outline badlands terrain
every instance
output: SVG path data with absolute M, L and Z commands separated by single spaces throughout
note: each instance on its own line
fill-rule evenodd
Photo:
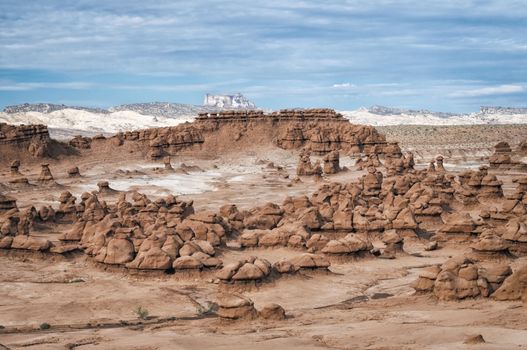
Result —
M 130 111 L 75 111 L 110 116 L 108 127 L 58 124 L 52 129 L 29 120 L 24 125 L 12 115 L 22 113 L 50 125 L 52 113 L 69 118 L 73 114 L 60 109 L 51 113 L 29 111 L 2 114 L 0 139 L 0 349 L 272 349 L 522 349 L 527 345 L 527 163 L 527 124 L 483 123 L 476 125 L 359 125 L 351 116 L 326 109 L 290 110 L 268 113 L 257 111 L 205 111 L 188 119 L 133 114 L 138 123 L 130 123 Z M 127 113 L 121 122 L 113 118 L 115 113 Z

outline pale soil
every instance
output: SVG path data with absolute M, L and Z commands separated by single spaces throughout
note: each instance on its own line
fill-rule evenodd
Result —
M 419 125 L 380 126 L 376 127 L 390 142 L 399 142 L 402 149 L 414 152 L 416 160 L 429 161 L 439 154 L 459 163 L 465 163 L 472 160 L 482 160 L 482 157 L 491 155 L 494 151 L 493 146 L 499 142 L 508 141 L 512 147 L 527 139 L 527 125 L 521 124 L 509 124 L 507 125 L 464 125 L 442 126 Z
M 527 314 L 521 302 L 497 302 L 490 299 L 467 300 L 459 302 L 439 302 L 431 296 L 415 295 L 410 285 L 424 267 L 443 262 L 450 257 L 464 253 L 468 248 L 463 245 L 451 245 L 433 252 L 423 252 L 423 242 L 412 240 L 405 244 L 405 251 L 423 256 L 401 255 L 394 260 L 370 259 L 331 264 L 331 273 L 303 274 L 279 279 L 248 288 L 242 292 L 253 300 L 257 309 L 269 303 L 278 303 L 285 308 L 288 318 L 283 321 L 223 321 L 213 315 L 202 315 L 199 310 L 215 300 L 221 287 L 213 281 L 214 274 L 205 272 L 200 275 L 164 274 L 131 274 L 125 270 L 100 266 L 81 254 L 72 254 L 67 257 L 0 252 L 0 349 L 206 349 L 322 349 L 518 349 L 527 347 Z M 246 210 L 270 201 L 280 203 L 289 195 L 310 195 L 323 183 L 329 181 L 350 182 L 365 173 L 353 169 L 318 181 L 303 177 L 301 183 L 290 184 L 295 172 L 297 153 L 269 147 L 258 151 L 243 150 L 220 157 L 193 157 L 188 154 L 173 158 L 172 165 L 176 168 L 183 163 L 201 168 L 186 174 L 158 171 L 164 164 L 145 161 L 138 153 L 119 160 L 106 150 L 97 150 L 95 144 L 93 152 L 72 162 L 51 161 L 51 170 L 60 186 L 12 188 L 6 193 L 17 198 L 19 208 L 55 204 L 61 191 L 68 190 L 77 196 L 83 192 L 96 190 L 97 181 L 108 180 L 111 186 L 122 191 L 139 190 L 153 198 L 172 193 L 193 201 L 196 208 L 217 211 L 222 204 L 233 203 Z M 405 127 L 379 127 L 392 140 L 401 141 L 403 148 L 420 147 L 417 167 L 425 167 L 432 156 L 449 149 L 452 156 L 444 161 L 448 170 L 457 171 L 487 163 L 483 157 L 491 153 L 491 146 L 501 140 L 514 137 L 512 144 L 520 142 L 527 133 L 527 128 L 475 126 L 453 129 L 449 127 Z M 299 251 L 282 248 L 269 250 L 220 250 L 220 258 L 225 262 L 253 255 L 265 258 L 272 262 L 297 255 Z M 39 164 L 23 164 L 20 170 L 34 185 L 40 171 Z M 37 233 L 54 240 L 65 227 L 46 226 Z M 507 192 L 513 189 L 511 178 L 519 173 L 498 173 Z M 79 179 L 66 178 L 66 169 L 77 164 L 83 177 Z M 480 333 L 487 343 L 474 345 L 463 344 L 466 338 Z M 140 321 L 134 311 L 139 305 L 147 309 L 151 317 L 146 321 Z M 7 183 L 8 168 L 0 170 L 0 182 Z M 355 160 L 342 156 L 340 164 L 351 166 Z M 52 325 L 49 330 L 38 330 L 43 322 Z M 267 167 L 268 160 L 284 169 Z M 115 201 L 116 196 L 103 198 L 110 202 Z M 421 128 L 436 128 L 433 132 Z

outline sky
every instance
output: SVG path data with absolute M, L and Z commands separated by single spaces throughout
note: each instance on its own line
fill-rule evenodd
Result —
M 201 104 L 205 93 L 242 93 L 262 108 L 321 107 L 349 110 L 373 105 L 455 112 L 477 111 L 481 105 L 527 107 L 527 0 L 450 0 L 434 1 L 412 0 L 344 0 L 340 1 L 282 0 L 222 1 L 210 0 L 172 1 L 126 0 L 76 0 L 0 0 L 0 108 L 13 104 L 43 102 L 106 108 L 113 105 L 158 101 Z

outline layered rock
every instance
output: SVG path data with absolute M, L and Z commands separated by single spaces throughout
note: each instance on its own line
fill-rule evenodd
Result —
M 485 229 L 479 236 L 476 242 L 472 244 L 471 243 L 472 253 L 470 256 L 473 260 L 496 260 L 507 259 L 510 255 L 508 251 L 509 244 L 501 237 L 498 234 L 495 230 L 491 229 Z
M 217 313 L 219 317 L 232 320 L 239 319 L 252 319 L 256 318 L 257 314 L 254 304 L 250 299 L 245 297 L 240 294 L 236 293 L 223 293 L 218 296 L 217 302 L 218 306 Z
M 17 208 L 16 201 L 15 199 L 4 195 L 0 192 L 0 214 L 4 213 Z
M 512 163 L 511 154 L 512 150 L 510 146 L 507 142 L 500 142 L 494 146 L 495 152 L 489 159 L 490 167 L 494 169 L 499 168 L 504 168 L 506 169 L 512 167 Z
M 14 155 L 20 150 L 26 151 L 31 155 L 35 157 L 43 157 L 48 155 L 51 139 L 46 125 L 11 125 L 3 123 L 0 123 L 0 146 L 7 155 L 8 152 Z M 0 152 L 0 157 L 3 156 Z

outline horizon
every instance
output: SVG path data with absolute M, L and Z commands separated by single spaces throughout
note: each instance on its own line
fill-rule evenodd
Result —
M 158 101 L 201 105 L 205 93 L 219 94 L 240 92 L 259 107 L 265 109 L 327 107 L 339 110 L 355 110 L 364 106 L 374 106 L 455 113 L 477 112 L 481 106 L 498 106 L 520 108 L 527 104 L 527 8 L 524 1 L 433 1 L 429 2 L 380 0 L 374 1 L 331 1 L 322 5 L 314 1 L 270 1 L 247 4 L 241 1 L 183 1 L 178 3 L 110 0 L 102 4 L 92 0 L 66 4 L 57 0 L 20 2 L 5 0 L 0 5 L 0 107 L 25 103 L 47 103 L 104 108 L 117 105 Z
M 436 110 L 432 110 L 424 108 L 419 109 L 415 108 L 404 108 L 379 105 L 372 105 L 368 106 L 359 106 L 353 109 L 341 109 L 341 110 L 326 106 L 322 106 L 308 107 L 311 108 L 331 108 L 338 112 L 356 111 L 362 109 L 370 111 L 375 108 L 385 108 L 394 110 L 398 110 L 410 112 L 419 112 L 442 113 L 456 115 L 466 115 L 481 112 L 482 109 L 489 108 L 514 109 L 523 109 L 527 110 L 527 107 L 519 106 L 515 107 L 511 106 L 488 106 L 490 105 L 481 106 L 476 110 L 465 112 L 456 112 Z M 0 106 L 0 112 L 4 112 L 6 108 L 14 107 L 24 105 L 37 105 L 42 104 L 62 106 L 67 107 L 64 109 L 73 108 L 80 108 L 99 109 L 108 111 L 112 108 L 127 105 L 152 104 L 167 104 L 186 105 L 196 107 L 203 107 L 206 105 L 200 104 L 192 104 L 179 101 L 146 101 L 140 102 L 119 105 L 98 106 L 78 105 L 68 105 L 60 103 L 44 102 L 25 102 L 18 104 Z M 277 111 L 281 109 L 307 109 L 306 107 L 296 106 L 274 109 L 266 108 L 262 108 L 256 105 L 256 109 L 266 111 Z M 215 95 L 213 94 L 207 93 L 204 95 Z M 220 94 L 225 96 L 226 94 Z

